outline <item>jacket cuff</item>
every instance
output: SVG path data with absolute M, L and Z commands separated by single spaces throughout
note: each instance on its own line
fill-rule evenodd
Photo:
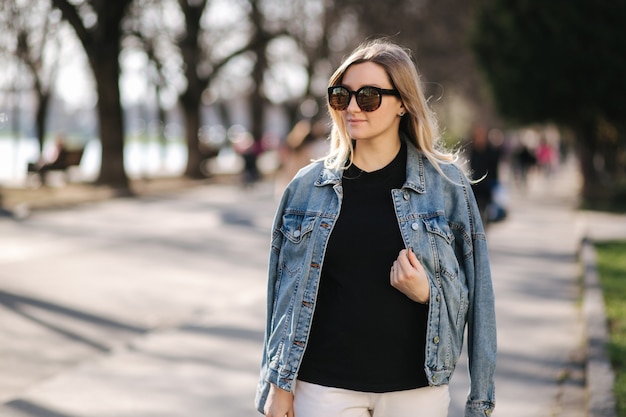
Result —
M 465 409 L 465 417 L 490 417 L 492 414 L 495 407 L 494 403 L 482 401 L 467 401 Z

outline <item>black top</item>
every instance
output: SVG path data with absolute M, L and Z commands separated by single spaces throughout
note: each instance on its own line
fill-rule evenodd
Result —
M 386 392 L 412 389 L 428 385 L 424 370 L 426 329 L 428 306 L 414 302 L 390 285 L 390 268 L 404 246 L 392 201 L 391 190 L 401 188 L 406 178 L 406 145 L 403 141 L 401 150 L 392 162 L 382 169 L 368 173 L 352 165 L 345 173 L 343 179 L 343 201 L 340 214 L 328 242 L 310 336 L 298 376 L 300 380 L 321 385 L 367 392 Z

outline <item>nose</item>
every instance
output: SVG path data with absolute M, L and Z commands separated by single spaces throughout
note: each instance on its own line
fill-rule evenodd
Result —
M 348 106 L 346 110 L 350 112 L 354 112 L 361 111 L 361 110 L 356 101 L 356 94 L 351 94 L 349 101 Z

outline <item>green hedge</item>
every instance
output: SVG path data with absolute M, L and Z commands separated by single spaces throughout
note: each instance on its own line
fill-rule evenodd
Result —
M 616 378 L 614 391 L 617 402 L 618 417 L 626 417 L 626 242 L 608 242 L 596 244 L 597 258 L 597 265 L 606 304 L 606 311 L 609 324 L 610 339 L 609 350 Z

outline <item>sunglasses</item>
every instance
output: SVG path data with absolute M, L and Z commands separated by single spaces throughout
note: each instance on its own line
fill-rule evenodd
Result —
M 397 97 L 401 97 L 398 91 L 394 89 L 383 89 L 372 86 L 363 86 L 356 91 L 352 91 L 343 86 L 333 86 L 328 88 L 328 98 L 330 107 L 335 110 L 340 111 L 347 109 L 353 95 L 356 97 L 356 102 L 360 109 L 366 112 L 371 112 L 377 110 L 381 104 L 383 95 L 392 95 Z

